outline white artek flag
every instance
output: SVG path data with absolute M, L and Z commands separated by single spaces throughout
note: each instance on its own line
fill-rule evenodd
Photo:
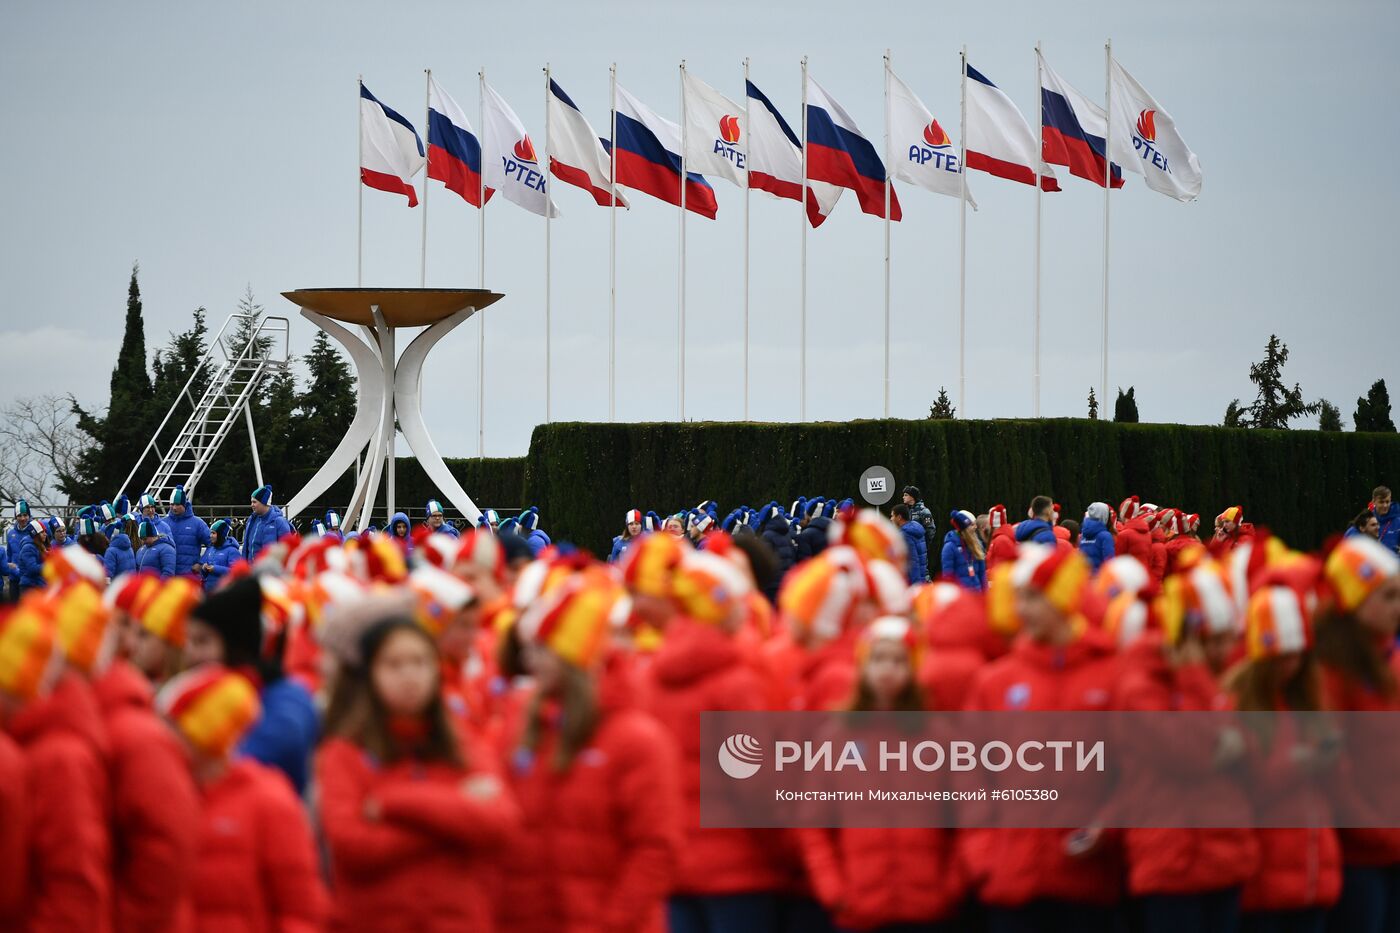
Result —
M 1111 160 L 1125 169 L 1141 174 L 1149 188 L 1181 201 L 1191 201 L 1199 196 L 1202 185 L 1202 173 L 1197 157 L 1177 131 L 1173 119 L 1115 59 L 1111 64 L 1111 110 L 1109 122 L 1109 150 Z
M 483 173 L 485 186 L 499 190 L 510 201 L 540 216 L 558 217 L 560 212 L 549 197 L 547 172 L 530 138 L 514 111 L 490 85 L 484 86 Z
M 961 198 L 963 186 L 959 149 L 912 90 L 890 71 L 890 91 L 888 99 L 887 123 L 890 134 L 890 153 L 891 175 L 895 179 L 912 183 L 935 193 Z M 968 202 L 976 210 L 976 203 L 969 188 L 967 194 Z
M 683 77 L 686 170 L 724 178 L 742 189 L 746 185 L 745 170 L 748 147 L 747 118 L 743 107 L 726 97 L 685 70 Z

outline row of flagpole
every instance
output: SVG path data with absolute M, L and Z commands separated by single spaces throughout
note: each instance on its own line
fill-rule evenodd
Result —
M 1034 144 L 1035 150 L 1031 171 L 1036 192 L 1033 277 L 1034 309 L 1032 385 L 1032 411 L 1034 417 L 1040 417 L 1041 383 L 1041 275 L 1042 201 L 1046 182 L 1051 182 L 1053 190 L 1060 190 L 1047 164 L 1046 120 L 1048 92 L 1045 88 L 1046 67 L 1040 43 L 1036 43 L 1036 85 L 1041 94 Z M 689 181 L 689 126 L 687 76 L 684 60 L 679 65 L 681 100 L 681 121 L 679 127 L 679 183 L 677 311 L 678 351 L 677 397 L 679 418 L 685 420 L 686 368 L 686 217 Z M 1124 149 L 1120 141 L 1112 136 L 1115 68 L 1110 42 L 1105 47 L 1105 102 L 1103 112 L 1104 137 L 1100 142 L 1102 151 L 1092 150 L 1102 162 L 1104 192 L 1100 398 L 1107 396 L 1109 302 L 1109 241 L 1110 195 L 1113 185 L 1115 148 Z M 879 167 L 882 172 L 884 237 L 883 412 L 886 417 L 890 415 L 891 355 L 891 232 L 893 189 L 892 178 L 896 171 L 896 152 L 894 148 L 892 121 L 891 83 L 893 76 L 890 51 L 886 50 L 884 61 L 885 140 L 884 165 Z M 958 349 L 958 408 L 965 411 L 966 399 L 966 210 L 970 197 L 967 189 L 968 131 L 968 65 L 965 45 L 960 52 L 960 139 L 958 148 L 959 250 Z M 616 420 L 616 301 L 617 297 L 616 254 L 617 206 L 627 206 L 619 198 L 617 186 L 624 182 L 619 180 L 616 157 L 618 146 L 618 87 L 616 62 L 610 66 L 610 136 L 607 142 L 607 176 L 608 190 L 606 206 L 610 206 L 609 265 L 609 421 Z M 800 163 L 801 219 L 800 295 L 800 369 L 799 418 L 806 420 L 807 238 L 807 197 L 813 190 L 809 159 L 809 81 L 806 56 L 801 59 L 802 86 Z M 545 193 L 545 321 L 545 365 L 546 421 L 552 421 L 551 225 L 554 207 L 545 187 L 550 172 L 559 177 L 558 167 L 554 164 L 551 134 L 551 108 L 559 105 L 552 99 L 553 87 L 550 70 L 547 64 L 544 70 L 546 98 L 545 169 L 538 187 Z M 744 218 L 743 329 L 744 386 L 743 407 L 745 421 L 749 416 L 750 235 L 751 153 L 743 157 Z M 1158 167 L 1166 171 L 1167 160 L 1160 151 L 1161 146 L 1155 131 L 1144 130 L 1143 120 L 1165 121 L 1174 134 L 1174 126 L 1170 119 L 1132 78 L 1122 71 L 1123 77 L 1137 93 L 1133 108 L 1146 99 L 1154 109 L 1141 110 L 1136 132 L 1145 134 L 1146 142 L 1133 135 L 1133 147 L 1148 149 L 1141 157 L 1154 163 L 1161 157 Z M 363 190 L 366 185 L 382 187 L 365 179 L 365 119 L 363 98 L 367 97 L 382 108 L 365 90 L 361 79 L 360 182 L 357 186 L 359 198 L 357 221 L 357 285 L 363 282 Z M 486 237 L 485 230 L 485 206 L 488 196 L 486 165 L 479 148 L 475 195 L 480 215 L 478 219 L 478 284 L 485 288 Z M 479 315 L 478 364 L 478 456 L 484 456 L 485 368 L 485 317 L 483 313 Z M 747 58 L 743 61 L 746 90 L 746 106 L 739 109 L 737 142 L 740 136 L 750 141 L 751 113 L 755 102 L 749 91 L 749 62 Z M 1194 171 L 1195 189 L 1186 196 L 1148 180 L 1149 187 L 1183 200 L 1191 200 L 1199 190 L 1199 168 L 1194 156 L 1176 135 L 1175 140 L 1185 152 L 1190 170 Z M 422 254 L 420 258 L 420 286 L 426 286 L 427 218 L 427 178 L 425 173 L 423 198 L 422 239 Z M 433 83 L 431 69 L 426 69 L 425 126 L 429 131 L 430 146 L 433 106 Z M 479 118 L 482 134 L 487 131 L 485 104 L 487 86 L 483 67 L 479 72 Z M 1080 131 L 1079 140 L 1091 148 L 1094 137 L 1088 136 L 1079 126 L 1079 117 L 1070 105 L 1074 128 Z M 1069 165 L 1072 174 L 1098 181 L 1076 169 L 1068 158 L 1055 164 Z M 972 167 L 1017 180 L 1013 176 L 982 165 Z M 527 134 L 521 142 L 527 146 L 531 165 L 536 161 Z M 429 161 L 419 139 L 420 164 Z M 640 105 L 628 94 L 629 110 L 636 111 Z M 410 201 L 410 207 L 414 204 L 411 185 L 403 178 Z M 1146 176 L 1147 172 L 1140 167 L 1128 163 L 1130 169 Z M 995 86 L 978 74 L 979 81 L 995 90 Z M 393 114 L 415 137 L 411 126 Z M 913 93 L 901 83 L 905 96 L 910 97 Z M 493 90 L 494 103 L 503 104 Z M 408 178 L 417 173 L 416 167 L 407 173 Z M 828 95 L 823 97 L 827 107 L 831 106 Z M 938 129 L 936 120 L 929 125 L 934 130 Z M 863 204 L 863 208 L 869 213 L 876 212 Z M 1065 128 L 1057 127 L 1057 133 L 1063 134 Z M 700 82 L 700 87 L 717 94 Z M 707 189 L 703 176 L 697 176 Z M 709 200 L 711 211 L 715 202 Z M 1063 83 L 1056 77 L 1053 81 Z

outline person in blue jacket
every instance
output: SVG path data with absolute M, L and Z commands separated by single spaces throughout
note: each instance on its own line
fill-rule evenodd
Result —
M 1052 499 L 1046 496 L 1035 496 L 1031 502 L 1028 512 L 1028 518 L 1017 525 L 1014 536 L 1017 543 L 1032 542 L 1052 547 L 1058 546 L 1054 531 L 1054 504 Z
M 950 513 L 951 529 L 945 534 L 941 552 L 941 569 L 943 579 L 949 580 L 968 590 L 985 591 L 985 553 L 976 532 L 976 516 L 965 510 L 955 510 Z
M 218 519 L 210 527 L 210 544 L 205 549 L 199 560 L 199 568 L 203 578 L 203 586 L 207 593 L 217 588 L 229 571 L 233 564 L 242 559 L 239 542 L 230 535 L 231 526 L 228 520 Z
M 525 539 L 533 556 L 538 557 L 544 550 L 552 545 L 552 539 L 540 527 L 540 516 L 537 508 L 531 505 L 519 518 L 521 533 Z
M 425 523 L 431 532 L 444 534 L 454 538 L 460 538 L 460 532 L 452 525 L 445 520 L 443 507 L 437 499 L 429 500 L 425 508 L 426 519 Z
M 890 518 L 899 529 L 905 540 L 907 555 L 907 579 L 912 584 L 924 583 L 928 575 L 927 556 L 927 544 L 923 526 L 913 520 L 909 506 L 901 503 L 893 507 Z
M 159 500 L 149 492 L 142 495 L 139 500 L 138 513 L 142 520 L 151 522 L 158 530 L 159 534 L 171 537 L 171 529 L 166 517 L 158 515 Z
M 1079 548 L 1091 564 L 1092 571 L 1096 572 L 1108 561 L 1115 557 L 1116 549 L 1114 537 L 1108 526 L 1111 520 L 1111 514 L 1108 504 L 1101 502 L 1093 502 L 1086 510 L 1084 521 L 1081 528 Z
M 12 524 L 6 533 L 5 542 L 8 558 L 7 574 L 12 598 L 17 598 L 19 585 L 19 577 L 18 560 L 27 536 L 27 527 L 32 518 L 29 506 L 26 500 L 20 499 L 15 502 Z
M 1378 522 L 1380 543 L 1392 552 L 1400 551 L 1400 507 L 1395 504 L 1391 490 L 1384 486 L 1378 486 L 1373 491 L 1370 507 Z
M 829 532 L 836 505 L 834 501 L 819 499 L 809 503 L 807 524 L 795 538 L 795 559 L 800 562 L 816 556 L 827 548 Z
M 169 535 L 175 548 L 177 573 L 181 575 L 188 575 L 198 580 L 202 574 L 199 566 L 201 555 L 211 542 L 209 526 L 200 518 L 195 515 L 192 500 L 180 484 L 174 488 L 167 520 L 170 530 Z
M 325 512 L 323 519 L 323 523 L 325 527 L 325 536 L 333 538 L 338 541 L 343 541 L 344 537 L 341 526 L 342 522 L 340 514 L 335 509 L 330 509 Z
M 103 556 L 104 566 L 109 580 L 115 579 L 119 575 L 136 571 L 136 557 L 131 538 L 136 529 L 136 516 L 128 514 L 123 522 L 117 522 L 107 526 L 111 529 L 108 535 L 109 545 Z
M 49 533 L 49 548 L 61 548 L 68 543 L 67 525 L 60 516 L 51 516 L 45 523 Z
M 769 601 L 775 605 L 781 581 L 787 572 L 796 563 L 796 553 L 790 538 L 790 527 L 781 507 L 771 502 L 764 512 L 764 517 L 759 528 L 759 534 L 772 550 L 777 560 L 777 571 L 763 593 Z
M 137 572 L 156 573 L 163 579 L 175 576 L 177 572 L 176 551 L 168 536 L 161 533 L 155 523 L 145 520 L 139 523 L 137 535 L 143 544 L 135 556 Z
M 47 586 L 42 571 L 48 551 L 48 528 L 40 521 L 31 519 L 17 561 L 19 574 L 18 587 L 20 593 Z
M 286 629 L 267 629 L 263 620 L 263 593 L 257 574 L 237 580 L 209 595 L 193 609 L 187 623 L 184 661 L 189 665 L 218 662 L 247 676 L 260 691 L 261 716 L 236 749 L 240 754 L 283 771 L 301 795 L 306 789 L 311 759 L 319 733 L 319 718 L 310 692 L 298 682 L 284 676 L 282 662 L 287 634 Z
M 242 555 L 251 563 L 265 547 L 274 543 L 284 536 L 291 533 L 291 527 L 279 508 L 272 504 L 272 486 L 264 484 L 251 494 L 250 508 L 252 513 L 246 526 L 242 546 Z
M 626 513 L 624 521 L 624 534 L 614 537 L 608 561 L 614 564 L 619 562 L 626 550 L 635 539 L 643 534 L 643 516 L 639 509 L 631 509 Z
M 387 535 L 394 540 L 403 550 L 405 554 L 410 553 L 413 549 L 410 520 L 405 512 L 400 511 L 394 513 L 390 520 L 386 529 Z

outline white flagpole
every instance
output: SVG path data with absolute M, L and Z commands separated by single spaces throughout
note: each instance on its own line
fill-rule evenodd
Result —
M 479 70 L 479 128 L 482 154 L 478 190 L 479 222 L 479 288 L 485 289 L 486 236 L 485 213 L 486 205 L 484 175 L 485 166 L 484 157 L 486 148 L 484 112 L 484 67 Z M 484 399 L 485 383 L 484 378 L 485 356 L 485 311 L 478 311 L 479 331 L 478 362 L 478 458 L 484 458 Z
M 966 149 L 967 122 L 966 87 L 967 78 L 966 45 L 961 50 L 960 131 L 960 155 L 959 159 L 960 193 L 959 257 L 960 265 L 959 296 L 959 396 L 958 409 L 967 418 L 965 390 L 965 339 L 966 317 L 966 210 L 967 204 Z
M 807 312 L 807 231 L 808 223 L 806 215 L 807 181 L 807 135 L 808 131 L 807 108 L 807 58 L 805 54 L 801 60 L 802 90 L 801 120 L 802 126 L 801 166 L 802 182 L 802 195 L 800 215 L 801 231 L 801 312 L 800 339 L 800 421 L 806 421 L 806 334 Z
M 552 204 L 552 184 L 546 180 L 547 198 L 545 216 L 545 352 L 546 423 L 552 423 L 551 390 L 552 352 L 551 339 L 552 331 L 551 308 L 551 226 Z M 544 68 L 545 110 L 545 132 L 544 141 L 546 178 L 550 176 L 551 161 L 550 148 L 551 142 L 549 126 L 550 94 L 550 66 L 548 62 Z
M 1103 260 L 1102 327 L 1100 405 L 1105 405 L 1108 362 L 1109 286 L 1109 234 L 1111 175 L 1110 141 L 1112 137 L 1112 82 L 1111 65 L 1112 61 L 1111 42 L 1110 38 L 1105 44 L 1106 82 L 1105 111 L 1106 116 L 1105 161 Z
M 883 188 L 884 200 L 884 346 L 883 369 L 883 417 L 890 418 L 890 310 L 891 300 L 890 195 L 891 190 L 890 175 L 891 158 L 890 143 L 891 139 L 889 113 L 890 75 L 891 71 L 890 50 L 887 48 L 884 58 L 885 175 Z
M 420 287 L 426 287 L 426 259 L 428 195 L 429 183 L 427 166 L 425 162 L 422 204 L 422 226 L 420 268 Z M 428 139 L 430 115 L 431 68 L 425 70 L 425 100 L 424 139 Z
M 610 136 L 610 158 L 609 175 L 611 204 L 610 219 L 610 299 L 608 400 L 609 422 L 615 421 L 616 281 L 616 131 L 617 127 L 616 112 L 616 62 L 610 66 L 611 125 Z
M 1041 244 L 1042 210 L 1041 171 L 1043 163 L 1043 107 L 1041 101 L 1041 44 L 1038 40 L 1036 46 L 1036 81 L 1037 143 L 1035 155 L 1035 244 L 1034 267 L 1034 340 L 1033 363 L 1033 417 L 1040 418 L 1040 391 L 1041 379 L 1040 372 L 1041 350 Z
M 751 105 L 747 94 L 750 61 L 747 56 L 744 61 L 745 101 L 742 132 L 747 154 L 745 159 L 744 218 L 744 338 L 743 346 L 744 384 L 743 416 L 745 421 L 749 421 L 749 370 L 750 256 L 750 169 L 751 144 L 749 113 Z
M 362 94 L 363 86 L 362 75 L 358 75 L 357 80 L 357 94 L 356 99 L 357 115 L 358 162 L 356 171 L 358 204 L 357 215 L 357 287 L 362 287 L 363 249 L 363 191 L 364 187 L 362 174 L 363 158 L 363 115 Z
M 679 352 L 678 389 L 679 421 L 685 422 L 685 337 L 686 243 L 686 146 L 686 110 L 684 81 L 685 73 L 685 61 L 681 60 L 679 68 L 681 81 L 681 150 L 679 234 L 678 293 L 678 330 Z

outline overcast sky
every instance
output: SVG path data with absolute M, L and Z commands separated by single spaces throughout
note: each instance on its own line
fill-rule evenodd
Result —
M 1103 98 L 1105 38 L 1119 60 L 1172 114 L 1205 171 L 1201 200 L 1184 205 L 1147 190 L 1134 174 L 1112 202 L 1110 386 L 1135 384 L 1143 421 L 1218 423 L 1231 398 L 1252 399 L 1247 367 L 1275 331 L 1292 351 L 1285 377 L 1338 404 L 1349 427 L 1356 397 L 1382 376 L 1400 400 L 1395 277 L 1400 177 L 1389 165 L 1400 146 L 1399 4 L 1380 2 L 870 4 L 811 2 L 367 3 L 356 2 L 8 3 L 0 36 L 0 283 L 1 398 L 67 391 L 101 406 L 120 340 L 129 267 L 138 260 L 151 349 L 205 305 L 216 329 L 248 285 L 270 313 L 296 317 L 282 290 L 355 284 L 358 78 L 422 130 L 426 66 L 476 123 L 478 67 L 543 143 L 544 63 L 598 130 L 606 134 L 609 62 L 618 62 L 619 83 L 667 118 L 679 118 L 678 62 L 731 97 L 742 99 L 742 58 L 752 57 L 752 79 L 795 126 L 799 118 L 799 58 L 882 149 L 882 52 L 955 138 L 958 124 L 958 47 L 1035 122 L 1034 43 L 1042 39 L 1047 62 L 1090 98 Z M 827 225 L 809 235 L 808 417 L 837 420 L 881 416 L 883 226 L 846 196 Z M 1028 416 L 1031 411 L 1033 189 L 974 172 L 968 178 L 982 210 L 968 217 L 968 417 Z M 486 315 L 486 452 L 518 456 L 544 415 L 544 220 L 499 199 L 487 208 L 486 284 L 507 296 Z M 893 228 L 893 415 L 923 417 L 941 385 L 957 391 L 958 202 L 904 187 L 904 221 Z M 1103 191 L 1062 171 L 1064 192 L 1044 197 L 1043 414 L 1081 417 L 1099 373 Z M 618 219 L 618 420 L 677 418 L 677 209 L 640 194 Z M 565 215 L 553 224 L 553 416 L 559 420 L 607 419 L 608 211 L 562 183 L 553 195 Z M 742 416 L 743 192 L 717 179 L 718 220 L 689 220 L 687 417 L 730 420 Z M 798 418 L 799 205 L 752 197 L 752 417 L 779 422 Z M 444 455 L 475 455 L 477 326 L 471 321 L 445 339 L 430 358 L 424 386 L 426 420 Z M 417 285 L 422 208 L 368 188 L 364 194 L 365 285 Z M 429 200 L 428 285 L 465 286 L 478 282 L 477 211 L 435 182 Z M 314 329 L 297 318 L 292 351 L 305 353 Z

